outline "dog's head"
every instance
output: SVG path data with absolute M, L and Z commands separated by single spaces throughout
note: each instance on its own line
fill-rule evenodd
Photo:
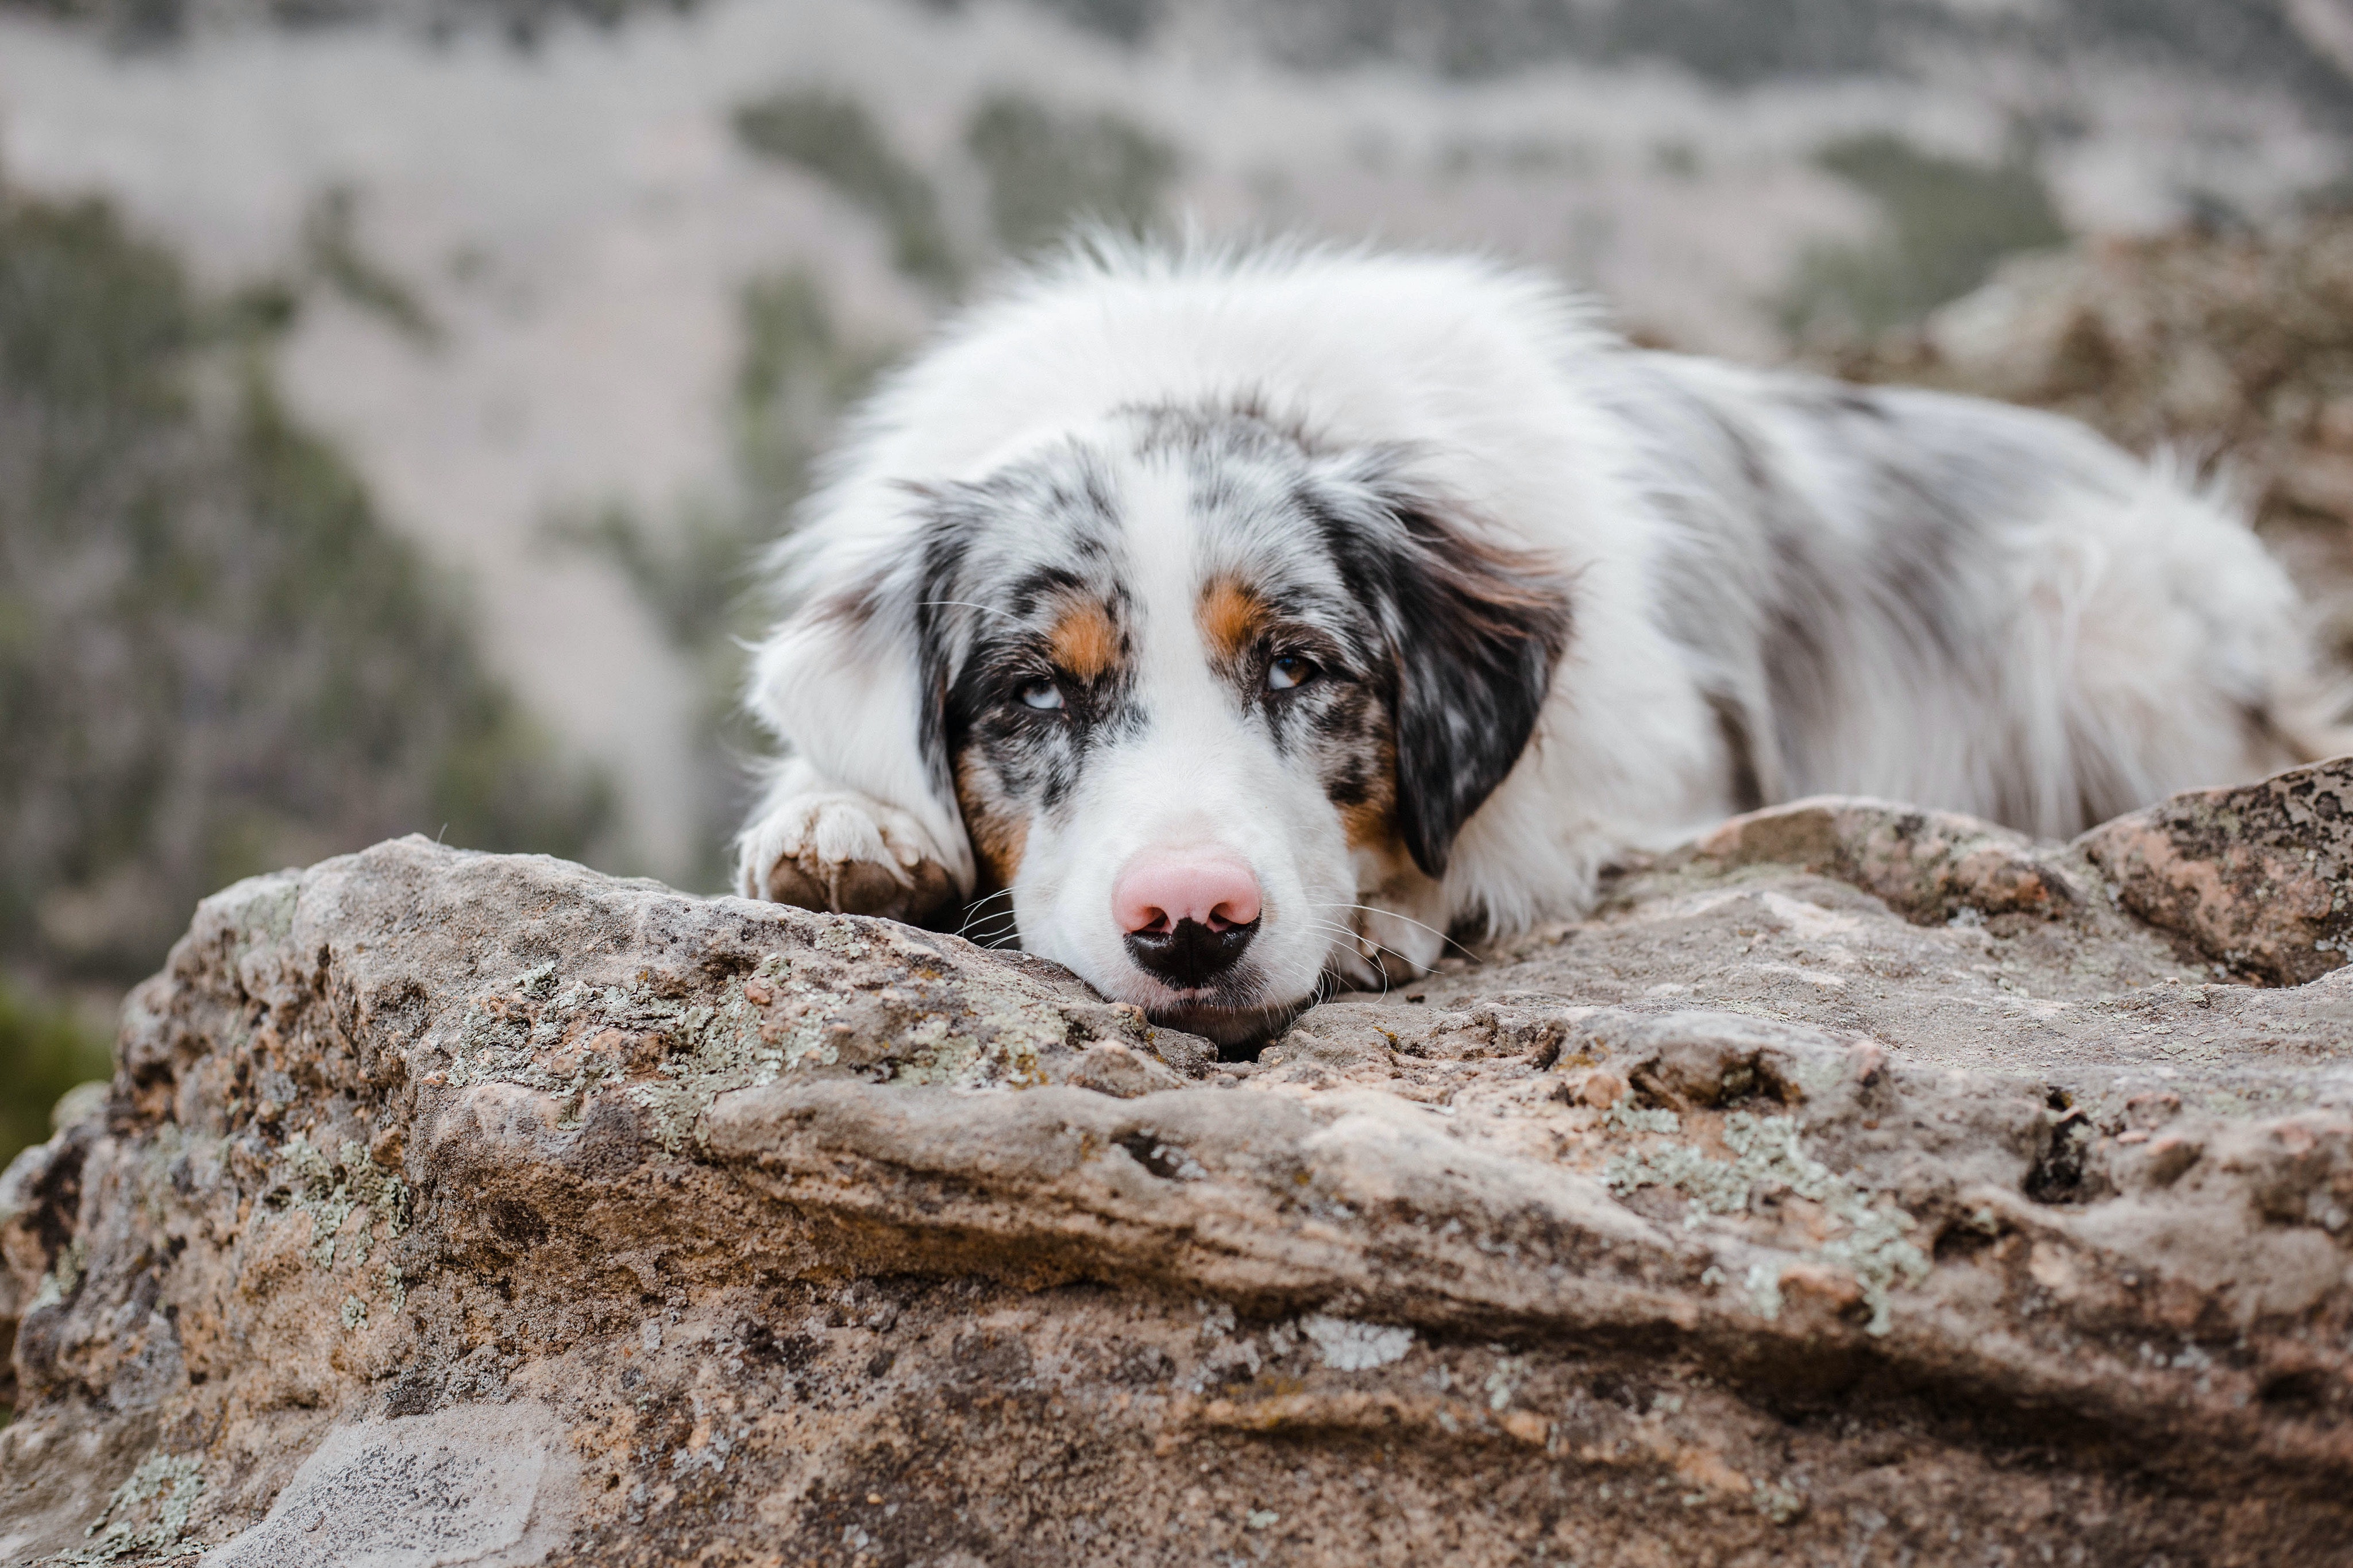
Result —
M 792 688 L 795 739 L 826 773 L 968 834 L 980 896 L 970 925 L 1069 965 L 1109 996 L 1140 1005 L 1160 1020 L 1231 1043 L 1279 1026 L 1331 973 L 1354 984 L 1402 976 L 1436 961 L 1448 912 L 1438 888 L 1458 830 L 1510 772 L 1527 745 L 1569 630 L 1567 585 L 1539 562 L 1499 547 L 1414 477 L 1411 454 L 1391 447 L 1335 451 L 1253 411 L 1133 410 L 1009 462 L 981 481 L 909 486 L 910 542 L 806 608 L 768 653 L 763 685 Z

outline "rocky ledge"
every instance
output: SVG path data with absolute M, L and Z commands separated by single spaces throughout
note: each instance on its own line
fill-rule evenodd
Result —
M 127 1008 L 112 1090 L 0 1178 L 0 1334 L 13 1337 L 16 1420 L 0 1436 L 0 1560 L 235 1565 L 1291 1563 L 2337 1563 L 2353 1560 L 2353 975 L 2345 971 L 2347 766 L 2159 806 L 2062 847 L 1880 802 L 1816 800 L 1751 816 L 1623 876 L 1596 919 L 1501 943 L 1401 994 L 1330 1001 L 1248 1063 L 1103 1002 L 1055 967 L 882 921 L 689 896 L 541 858 L 475 857 L 412 838 L 224 891 Z

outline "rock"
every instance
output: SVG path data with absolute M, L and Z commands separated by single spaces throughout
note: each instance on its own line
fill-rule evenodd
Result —
M 2019 914 L 2052 919 L 2073 910 L 2081 898 L 2063 869 L 2022 835 L 1961 815 L 1855 797 L 1813 797 L 1736 816 L 1700 839 L 1690 852 L 1698 859 L 1729 867 L 1761 864 L 1789 866 L 1837 878 L 1876 896 L 1896 911 L 1919 923 L 1945 922 L 1965 909 L 1984 916 Z
M 469 1405 L 430 1415 L 356 1423 L 333 1429 L 296 1471 L 262 1522 L 202 1559 L 202 1568 L 432 1568 L 452 1563 L 495 1565 L 541 1563 L 562 1541 L 579 1489 L 574 1458 L 560 1421 L 542 1405 L 518 1403 Z
M 1328 1001 L 1247 1062 L 1103 1002 L 1054 966 L 878 921 L 681 894 L 541 858 L 470 856 L 412 838 L 223 892 L 128 1006 L 111 1098 L 0 1177 L 0 1319 L 15 1329 L 17 1420 L 0 1433 L 0 1559 L 221 1564 L 1197 1563 L 2018 1561 L 2337 1563 L 2353 1531 L 2352 979 L 2334 973 L 2295 988 L 2226 984 L 2116 900 L 2094 854 L 1876 802 L 1818 801 L 1752 816 L 1623 877 L 1595 920 L 1505 942 L 1402 994 Z
M 2348 873 L 2353 871 L 2353 758 L 2294 769 L 2256 784 L 2187 794 L 2094 828 L 2077 842 L 2115 880 L 2121 903 L 2148 923 L 2187 938 L 2216 963 L 2278 985 L 2301 985 L 2346 964 L 2353 929 L 2353 898 L 2348 898 Z

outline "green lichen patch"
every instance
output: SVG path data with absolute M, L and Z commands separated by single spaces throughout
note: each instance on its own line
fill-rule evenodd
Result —
M 701 1115 L 717 1096 L 735 1089 L 765 1085 L 806 1059 L 830 1065 L 838 1055 L 811 1037 L 806 1026 L 783 1038 L 769 1038 L 764 1032 L 763 1010 L 738 993 L 717 1007 L 698 1004 L 681 1008 L 670 1031 L 681 1048 L 665 1056 L 653 1080 L 631 1085 L 625 1093 L 649 1112 L 654 1135 L 667 1151 L 675 1154 L 698 1135 Z
M 578 1121 L 591 1096 L 609 1088 L 648 1112 L 653 1137 L 672 1154 L 700 1141 L 700 1119 L 718 1094 L 769 1083 L 793 1071 L 848 1070 L 882 1080 L 963 1087 L 1025 1086 L 1045 1081 L 1044 1058 L 1065 1049 L 1074 1025 L 1062 1007 L 1018 982 L 967 983 L 927 952 L 892 951 L 888 940 L 843 919 L 820 922 L 809 948 L 766 955 L 749 974 L 700 995 L 668 993 L 650 976 L 601 988 L 576 982 L 558 987 L 553 967 L 544 964 L 514 977 L 500 994 L 475 998 L 459 1025 L 443 1079 L 456 1088 L 496 1080 L 545 1091 L 559 1099 L 565 1125 Z
M 93 1540 L 90 1546 L 62 1557 L 62 1562 L 79 1564 L 109 1563 L 164 1554 L 182 1545 L 186 1534 L 191 1510 L 205 1483 L 195 1458 L 151 1454 L 115 1491 L 84 1534 Z
M 1681 1131 L 1681 1117 L 1672 1110 L 1638 1108 L 1622 1099 L 1609 1106 L 1604 1115 L 1604 1124 L 1617 1130 L 1640 1133 L 1672 1135 Z
M 278 1188 L 289 1194 L 286 1207 L 311 1215 L 314 1241 L 310 1252 L 311 1262 L 322 1268 L 332 1268 L 339 1253 L 364 1263 L 373 1248 L 376 1223 L 382 1222 L 386 1240 L 399 1237 L 407 1226 L 411 1200 L 406 1184 L 397 1175 L 377 1165 L 359 1143 L 346 1140 L 332 1158 L 299 1133 L 280 1149 Z M 342 1234 L 353 1213 L 363 1208 L 370 1212 L 372 1218 L 347 1240 Z
M 1669 1186 L 1692 1199 L 1684 1226 L 1695 1228 L 1708 1214 L 1729 1215 L 1746 1213 L 1757 1190 L 1784 1189 L 1818 1205 L 1841 1232 L 1809 1253 L 1852 1272 L 1872 1311 L 1867 1331 L 1883 1335 L 1891 1324 L 1889 1292 L 1898 1281 L 1915 1284 L 1928 1274 L 1928 1258 L 1905 1235 L 1915 1224 L 1901 1208 L 1877 1202 L 1868 1191 L 1833 1173 L 1806 1152 L 1795 1119 L 1736 1111 L 1725 1116 L 1721 1137 L 1734 1158 L 1721 1161 L 1683 1142 L 1653 1143 L 1637 1152 L 1614 1156 L 1602 1172 L 1605 1182 L 1620 1194 L 1649 1185 Z M 1761 1316 L 1777 1318 L 1780 1308 L 1779 1270 L 1760 1265 L 1750 1269 L 1746 1286 Z M 1651 1124 L 1660 1113 L 1633 1111 L 1617 1120 L 1620 1125 L 1658 1135 L 1681 1130 Z
M 684 1048 L 665 1056 L 655 1080 L 631 1085 L 627 1093 L 651 1113 L 656 1137 L 672 1152 L 699 1137 L 699 1118 L 717 1096 L 736 1089 L 765 1085 L 791 1071 L 842 1067 L 903 1082 L 975 1087 L 1042 1082 L 1041 1054 L 1062 1045 L 1068 1026 L 1057 1010 L 1034 999 L 984 992 L 978 1005 L 966 994 L 914 983 L 845 988 L 837 975 L 807 963 L 797 973 L 778 955 L 770 955 L 754 973 L 749 987 L 732 987 L 721 1005 L 687 1006 L 672 1030 Z M 819 949 L 849 958 L 867 958 L 870 944 L 846 923 L 819 931 Z
M 35 1311 L 62 1302 L 71 1296 L 87 1267 L 88 1245 L 84 1236 L 76 1235 L 59 1254 L 49 1270 L 41 1277 L 27 1311 Z
M 1786 1525 L 1792 1523 L 1806 1512 L 1807 1503 L 1803 1494 L 1789 1486 L 1756 1477 L 1752 1481 L 1752 1493 L 1757 1508 L 1776 1524 Z
M 225 919 L 238 932 L 238 957 L 257 949 L 282 942 L 290 935 L 300 890 L 299 876 L 280 870 L 245 879 L 204 900 L 208 910 Z

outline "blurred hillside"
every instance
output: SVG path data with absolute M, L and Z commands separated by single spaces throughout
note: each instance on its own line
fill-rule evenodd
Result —
M 2093 246 L 2268 247 L 2339 205 L 2353 160 L 2353 4 L 2304 0 L 0 0 L 0 689 L 16 769 L 0 783 L 0 1060 L 55 1060 L 75 1006 L 153 965 L 198 894 L 237 874 L 415 828 L 483 847 L 539 847 L 706 889 L 720 885 L 748 751 L 732 699 L 761 608 L 748 563 L 782 531 L 842 409 L 941 314 L 1077 219 L 1475 247 L 1553 268 L 1596 289 L 1644 338 L 1763 361 L 1799 356 L 1879 374 L 1957 375 L 1922 324 L 2027 256 Z M 2111 422 L 2127 439 L 2253 431 L 2237 414 Z M 2302 537 L 2337 540 L 2343 511 L 2323 510 Z
M 589 853 L 610 808 L 599 784 L 554 761 L 552 745 L 480 664 L 462 595 L 375 517 L 363 480 L 284 407 L 271 373 L 269 347 L 301 306 L 284 286 L 214 299 L 194 290 L 170 256 L 127 231 L 102 202 L 54 203 L 0 190 L 0 731 L 9 738 L 0 794 L 0 1065 L 12 1060 L 52 1099 L 90 1068 L 71 1011 L 15 994 L 119 990 L 153 967 L 198 898 L 237 878 L 408 831 L 437 832 L 467 845 Z M 0 1095 L 0 1141 L 41 1131 L 46 1099 Z

